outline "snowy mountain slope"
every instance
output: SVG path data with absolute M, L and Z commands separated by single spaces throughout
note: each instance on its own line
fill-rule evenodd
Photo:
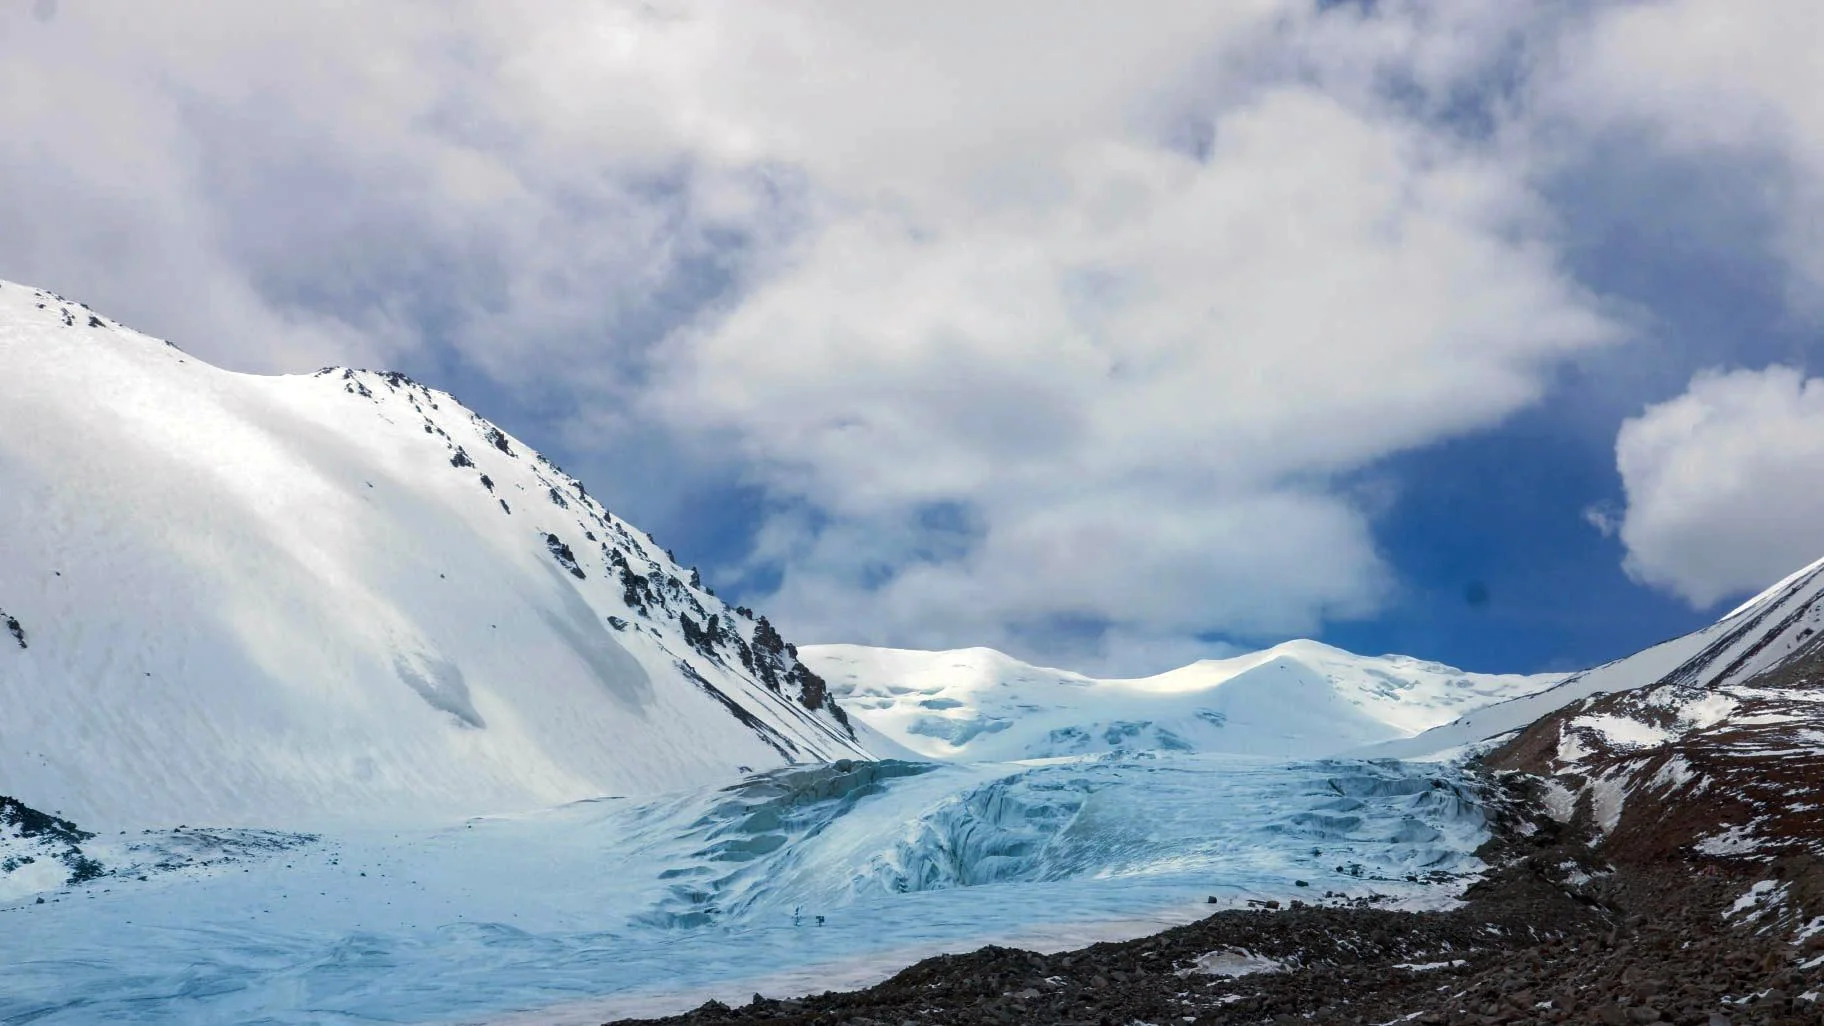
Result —
M 1794 573 L 1748 601 L 1711 626 L 1621 659 L 1570 676 L 1554 688 L 1469 712 L 1457 720 L 1410 739 L 1375 746 L 1363 753 L 1385 758 L 1422 758 L 1523 729 L 1574 702 L 1658 684 L 1673 686 L 1692 696 L 1727 688 L 1776 669 L 1815 647 L 1824 612 L 1818 601 L 1824 593 L 1824 559 Z
M 1236 658 L 1204 661 L 1146 679 L 1099 680 L 1066 671 L 1034 667 L 987 648 L 932 652 L 839 645 L 806 646 L 800 653 L 858 720 L 927 758 L 964 761 L 999 761 L 1127 750 L 1174 750 L 1308 758 L 1423 731 L 1472 708 L 1554 686 L 1562 677 L 1472 674 L 1403 656 L 1361 657 L 1312 641 L 1294 641 Z
M 1603 850 L 1646 860 L 1683 854 L 1763 860 L 1792 855 L 1824 856 L 1824 808 L 1815 801 L 1824 767 L 1824 647 L 1809 644 L 1800 658 L 1741 680 L 1701 688 L 1673 682 L 1580 700 L 1537 722 L 1487 757 L 1493 768 L 1521 770 L 1546 778 L 1551 812 L 1565 822 L 1581 821 L 1606 842 Z
M 1526 771 L 1545 778 L 1555 816 L 1583 823 L 1603 839 L 1605 852 L 1647 860 L 1686 856 L 1751 858 L 1824 855 L 1824 808 L 1816 800 L 1824 759 L 1824 562 L 1793 575 L 1703 633 L 1704 646 L 1673 670 L 1630 689 L 1582 697 L 1533 722 L 1487 757 L 1492 768 Z
M 41 290 L 0 282 L 0 626 L 0 792 L 100 830 L 193 823 L 285 826 L 367 816 L 436 818 L 543 806 L 604 793 L 647 794 L 728 779 L 747 770 L 868 755 L 821 684 L 765 620 L 725 606 L 646 535 L 612 515 L 568 475 L 447 395 L 394 374 L 332 369 L 305 376 L 264 377 L 225 372 Z

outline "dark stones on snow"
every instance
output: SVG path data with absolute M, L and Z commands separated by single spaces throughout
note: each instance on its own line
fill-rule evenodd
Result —
M 72 821 L 44 813 L 8 796 L 0 795 L 0 826 L 9 827 L 18 837 L 43 837 L 75 845 L 94 838 L 94 833 L 79 829 Z
M 825 706 L 827 699 L 828 691 L 826 682 L 818 675 L 799 662 L 795 662 L 788 679 L 799 687 L 799 701 L 806 708 L 814 711 Z M 838 716 L 839 721 L 847 725 L 846 717 Z
M 719 616 L 711 614 L 701 627 L 688 613 L 679 613 L 679 623 L 686 644 L 694 650 L 720 662 L 720 656 L 717 650 L 723 644 L 724 640 Z
M 547 533 L 544 538 L 547 548 L 558 563 L 573 576 L 580 580 L 586 578 L 586 574 L 578 564 L 573 552 L 570 547 L 554 534 Z
M 370 399 L 374 398 L 372 392 L 352 368 L 342 368 L 341 373 L 344 391 L 348 393 Z M 336 368 L 326 368 L 318 374 L 333 372 Z
M 81 830 L 72 821 L 44 813 L 8 796 L 0 795 L 0 828 L 15 837 L 36 840 L 43 855 L 60 861 L 68 871 L 65 886 L 75 886 L 100 877 L 106 872 L 105 866 L 82 851 L 82 845 L 96 836 L 92 832 Z M 23 865 L 37 860 L 32 854 L 20 854 L 0 863 L 0 872 L 9 873 Z
M 25 630 L 17 618 L 0 609 L 0 622 L 22 650 L 28 648 Z
M 767 687 L 778 693 L 787 683 L 797 689 L 800 704 L 813 711 L 824 708 L 828 692 L 826 681 L 798 661 L 796 647 L 784 640 L 766 617 L 760 616 L 756 622 L 751 646 L 744 646 L 741 652 L 744 666 L 756 675 Z M 838 720 L 847 726 L 846 717 L 838 716 Z
M 658 604 L 659 600 L 652 590 L 648 578 L 633 571 L 630 565 L 617 548 L 610 551 L 610 564 L 618 574 L 623 588 L 623 602 L 633 611 L 643 614 L 649 614 L 651 605 Z
M 576 527 L 601 553 L 608 576 L 620 583 L 623 602 L 634 615 L 651 620 L 662 632 L 664 621 L 674 619 L 689 655 L 732 670 L 738 667 L 779 697 L 812 712 L 825 711 L 851 741 L 855 737 L 853 725 L 829 697 L 827 683 L 798 661 L 795 647 L 784 641 L 770 624 L 745 607 L 733 610 L 717 605 L 699 570 L 677 568 L 675 555 L 665 549 L 670 565 L 648 552 L 640 537 L 615 521 L 607 509 L 591 498 L 585 487 L 543 455 L 532 452 L 532 472 L 552 506 L 577 516 Z M 436 407 L 440 395 L 398 372 L 375 372 L 333 367 L 317 372 L 340 383 L 348 392 L 374 398 L 369 382 L 410 402 L 426 433 L 443 439 L 452 468 L 477 471 L 478 482 L 494 497 L 505 516 L 515 512 L 490 474 L 481 473 L 475 455 L 459 444 L 425 412 Z M 539 535 L 558 567 L 580 581 L 589 576 L 574 550 L 555 533 L 539 529 Z M 480 439 L 504 455 L 518 460 L 519 455 L 503 430 L 471 412 L 470 420 Z M 607 622 L 618 632 L 633 626 L 628 619 L 607 616 Z M 525 492 L 530 485 L 513 486 Z

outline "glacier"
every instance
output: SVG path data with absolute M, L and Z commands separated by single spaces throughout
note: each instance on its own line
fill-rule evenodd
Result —
M 83 884 L 0 900 L 0 1023 L 593 1023 L 617 1015 L 681 1011 L 712 997 L 738 1002 L 760 989 L 780 995 L 871 983 L 918 957 L 997 942 L 1049 949 L 1144 933 L 1249 901 L 1371 899 L 1410 906 L 1444 905 L 1481 866 L 1474 855 L 1488 817 L 1473 782 L 1447 766 L 1324 760 L 1294 763 L 1241 756 L 1118 753 L 1091 759 L 1008 765 L 855 762 L 771 771 L 729 786 L 642 800 L 598 799 L 527 814 L 484 817 L 436 829 L 361 828 L 299 835 L 198 830 L 139 831 L 92 838 L 84 850 L 112 872 Z

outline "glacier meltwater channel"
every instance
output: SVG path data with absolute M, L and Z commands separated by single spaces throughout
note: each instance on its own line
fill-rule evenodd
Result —
M 1248 757 L 1135 753 L 1075 761 L 970 766 L 859 762 L 762 774 L 730 787 L 635 801 L 602 798 L 525 816 L 482 818 L 435 831 L 352 830 L 311 836 L 186 829 L 93 838 L 84 851 L 114 872 L 83 885 L 0 901 L 0 1022 L 91 1023 L 597 1022 L 617 1014 L 684 1010 L 704 1000 L 868 984 L 914 958 L 996 942 L 1050 948 L 1153 929 L 1248 900 L 1380 895 L 1407 905 L 1448 903 L 1474 871 L 1487 820 L 1473 783 L 1445 765 L 1352 761 L 1278 762 Z

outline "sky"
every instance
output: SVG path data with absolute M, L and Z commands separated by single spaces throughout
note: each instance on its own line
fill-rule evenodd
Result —
M 447 391 L 545 452 L 732 598 L 768 612 L 795 641 L 999 648 L 1029 660 L 1099 673 L 1140 674 L 1300 636 L 1490 671 L 1572 670 L 1689 631 L 1824 551 L 1824 381 L 1813 357 L 1824 308 L 1824 7 L 1806 0 L 1510 3 L 1502 0 L 892 3 L 553 0 L 530 7 L 487 2 L 0 0 L 0 277 L 50 288 L 230 369 L 283 374 L 336 365 L 395 368 Z

